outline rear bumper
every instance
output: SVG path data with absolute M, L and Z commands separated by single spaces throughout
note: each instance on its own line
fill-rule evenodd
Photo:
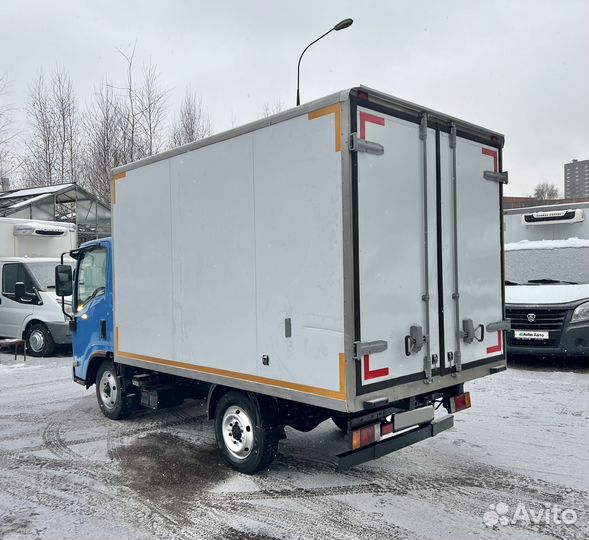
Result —
M 67 322 L 45 322 L 46 325 L 50 332 L 54 342 L 57 344 L 71 344 L 72 340 L 72 335 Z
M 352 467 L 378 458 L 421 441 L 435 436 L 439 433 L 452 427 L 454 423 L 454 418 L 451 414 L 438 420 L 434 420 L 425 425 L 422 425 L 393 437 L 366 447 L 342 453 L 338 457 L 338 469 L 342 470 L 346 470 Z

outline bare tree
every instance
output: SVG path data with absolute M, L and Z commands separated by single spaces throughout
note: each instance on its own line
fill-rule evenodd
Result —
M 163 136 L 166 109 L 167 91 L 161 87 L 156 67 L 151 64 L 144 68 L 143 79 L 141 86 L 137 86 L 134 76 L 134 63 L 136 47 L 136 42 L 129 53 L 118 50 L 127 63 L 127 79 L 124 87 L 111 87 L 120 92 L 117 96 L 118 107 L 122 116 L 122 121 L 120 125 L 122 149 L 125 162 L 131 162 L 156 153 L 161 149 Z
M 273 115 L 278 113 L 284 110 L 284 105 L 280 99 L 278 99 L 271 106 L 268 102 L 264 103 L 262 111 L 262 117 L 266 118 Z
M 8 79 L 4 76 L 0 75 L 0 178 L 9 178 L 10 174 L 16 169 L 16 162 L 14 154 L 12 150 L 12 144 L 16 134 L 12 122 L 12 107 L 3 101 L 8 92 Z
M 142 133 L 143 149 L 145 154 L 150 156 L 156 153 L 161 149 L 163 134 L 163 128 L 166 110 L 167 91 L 163 89 L 160 84 L 156 66 L 150 63 L 144 70 L 144 74 L 142 87 L 138 91 L 138 99 L 140 107 L 139 113 L 140 127 Z
M 29 124 L 29 136 L 25 143 L 26 152 L 22 160 L 23 184 L 30 186 L 37 186 L 71 182 L 76 182 L 78 178 L 79 148 L 78 120 L 76 101 L 71 81 L 68 75 L 58 66 L 47 83 L 43 71 L 39 73 L 30 90 L 26 111 Z
M 123 56 L 127 64 L 127 79 L 126 86 L 118 89 L 125 91 L 125 101 L 121 100 L 120 109 L 123 114 L 123 120 L 120 126 L 122 138 L 121 139 L 123 153 L 126 161 L 131 162 L 139 158 L 137 148 L 139 145 L 137 129 L 138 119 L 137 106 L 137 91 L 134 85 L 133 74 L 133 65 L 136 47 L 135 41 L 132 51 L 127 54 L 120 50 L 117 51 Z
M 29 137 L 25 144 L 26 153 L 23 157 L 24 184 L 28 186 L 36 186 L 57 183 L 56 146 L 54 116 L 51 106 L 51 102 L 45 79 L 44 73 L 40 72 L 30 90 L 26 111 L 29 124 Z
M 84 172 L 83 185 L 91 192 L 95 194 L 106 203 L 110 202 L 111 169 L 124 163 L 125 157 L 123 146 L 123 131 L 121 127 L 126 120 L 112 86 L 106 80 L 95 93 L 94 99 L 85 112 L 83 119 L 84 141 Z
M 51 106 L 54 117 L 54 124 L 58 158 L 58 177 L 63 181 L 77 182 L 79 141 L 78 132 L 79 128 L 76 102 L 71 81 L 68 75 L 58 67 L 52 77 Z
M 172 146 L 180 146 L 209 136 L 211 132 L 211 127 L 209 117 L 203 107 L 201 99 L 190 89 L 187 89 L 178 114 L 172 127 L 171 140 Z
M 532 197 L 538 200 L 553 200 L 559 198 L 559 190 L 556 185 L 546 182 L 540 182 L 534 189 Z

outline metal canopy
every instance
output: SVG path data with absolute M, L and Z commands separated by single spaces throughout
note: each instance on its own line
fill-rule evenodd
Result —
M 38 220 L 75 223 L 77 227 L 78 244 L 90 240 L 110 236 L 111 232 L 111 215 L 110 208 L 77 184 L 69 183 L 40 187 L 10 190 L 0 193 L 0 217 L 8 217 Z

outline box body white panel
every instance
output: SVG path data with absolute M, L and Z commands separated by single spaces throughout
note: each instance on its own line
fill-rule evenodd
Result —
M 254 137 L 257 297 L 257 361 L 258 375 L 339 392 L 339 359 L 344 350 L 344 327 L 342 241 L 342 181 L 340 153 L 334 150 L 335 117 L 331 115 L 311 120 L 306 115 L 256 131 Z M 286 338 L 286 319 L 290 319 L 291 337 Z M 261 361 L 263 355 L 269 356 L 269 364 L 265 367 Z
M 334 148 L 335 114 L 311 118 L 307 114 L 130 171 L 116 181 L 114 212 L 115 323 L 117 330 L 117 356 L 189 370 L 209 376 L 242 380 L 298 392 L 309 392 L 323 397 L 341 393 L 341 356 L 344 350 L 343 262 L 342 257 L 342 188 L 341 153 Z

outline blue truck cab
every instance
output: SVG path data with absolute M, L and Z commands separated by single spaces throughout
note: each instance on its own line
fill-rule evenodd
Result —
M 111 252 L 112 246 L 111 237 L 84 243 L 79 249 L 69 253 L 76 261 L 73 279 L 73 301 L 72 305 L 73 317 L 71 323 L 74 361 L 73 374 L 74 380 L 88 388 L 95 382 L 96 372 L 100 363 L 106 359 L 112 359 L 114 354 L 113 294 L 112 281 L 112 262 Z

